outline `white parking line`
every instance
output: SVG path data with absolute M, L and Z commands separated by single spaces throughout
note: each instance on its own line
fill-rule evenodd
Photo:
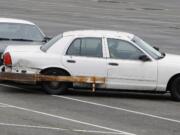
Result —
M 5 126 L 18 127 L 31 128 L 41 129 L 45 129 L 58 130 L 64 131 L 68 129 L 58 128 L 52 127 L 38 126 L 28 125 L 16 124 L 4 123 L 0 123 L 0 126 Z
M 39 111 L 27 108 L 25 108 L 17 106 L 4 103 L 0 103 L 1 104 L 6 105 L 12 108 L 16 108 L 16 109 L 25 111 L 39 114 L 55 118 L 64 120 L 72 122 L 81 124 L 94 127 L 107 130 L 114 132 L 115 132 L 126 135 L 135 135 L 135 134 L 123 131 L 116 129 L 114 129 L 112 128 L 99 125 L 86 122 L 85 122 L 78 120 L 69 118 L 62 116 L 52 114 Z
M 168 121 L 178 123 L 180 123 L 180 120 L 177 120 L 169 118 L 159 116 L 146 113 L 136 111 L 123 108 L 111 106 L 103 104 L 93 102 L 89 101 L 82 100 L 78 99 L 65 96 L 52 95 L 52 96 L 65 99 L 79 102 L 93 105 L 107 108 L 112 109 L 124 111 L 131 113 L 132 113 L 145 116 L 151 117 L 159 119 Z
M 0 104 L 0 108 L 5 108 L 9 106 L 1 105 Z
M 5 105 L 0 103 L 0 108 L 3 107 L 1 108 L 10 107 L 6 105 Z
M 124 133 L 112 132 L 100 131 L 86 130 L 80 130 L 76 129 L 71 131 L 78 132 L 89 133 L 102 134 L 107 134 L 120 135 L 118 134 L 123 135 L 128 135 Z
M 87 133 L 102 134 L 109 134 L 120 135 L 118 134 L 122 135 L 124 133 L 112 132 L 102 131 L 90 130 L 86 130 L 74 129 L 70 130 L 72 129 L 68 129 L 53 127 L 39 126 L 29 125 L 15 124 L 5 123 L 0 123 L 0 126 L 7 126 L 21 128 L 27 128 L 42 129 L 53 130 L 64 131 L 79 132 Z
M 20 89 L 20 90 L 24 90 L 25 89 L 17 86 L 2 84 L 0 84 L 0 86 L 11 88 Z

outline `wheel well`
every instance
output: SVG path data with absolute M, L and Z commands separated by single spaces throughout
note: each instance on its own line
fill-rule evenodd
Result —
M 63 71 L 66 75 L 71 76 L 71 74 L 67 71 L 61 68 L 51 67 L 52 68 L 47 68 L 40 71 L 40 74 L 42 74 L 48 70 L 59 70 Z
M 42 74 L 48 70 L 60 70 L 64 72 L 67 76 L 71 76 L 71 74 L 67 71 L 66 70 L 61 68 L 51 67 L 52 68 L 47 68 L 40 71 L 40 74 Z M 72 87 L 71 88 L 73 87 L 73 83 L 69 82 L 71 83 L 68 83 L 68 87 Z
M 169 81 L 168 82 L 167 86 L 166 91 L 170 91 L 171 87 L 172 84 L 174 80 L 178 77 L 180 77 L 180 73 L 177 74 L 171 77 Z

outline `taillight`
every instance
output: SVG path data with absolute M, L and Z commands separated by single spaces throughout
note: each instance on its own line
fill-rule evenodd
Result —
M 13 65 L 12 64 L 12 62 L 11 57 L 9 52 L 8 52 L 6 53 L 5 53 L 3 57 L 3 61 L 4 65 L 9 66 Z

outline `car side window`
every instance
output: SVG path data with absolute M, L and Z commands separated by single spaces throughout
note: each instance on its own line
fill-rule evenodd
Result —
M 99 38 L 84 38 L 83 40 L 82 38 L 81 51 L 81 56 L 96 57 L 102 57 L 102 40 Z
M 144 55 L 144 53 L 132 44 L 126 41 L 121 40 L 117 39 L 113 39 L 109 38 L 107 39 L 108 45 L 110 56 L 110 58 L 119 59 L 137 60 L 138 60 L 141 55 Z
M 94 57 L 103 57 L 102 48 L 102 39 L 100 38 L 77 38 L 79 39 L 75 39 L 72 43 L 68 49 L 67 53 L 66 53 L 67 55 L 78 56 Z
M 78 56 L 80 55 L 81 39 L 75 39 L 71 44 L 69 48 L 68 49 L 67 54 L 66 52 L 67 55 Z

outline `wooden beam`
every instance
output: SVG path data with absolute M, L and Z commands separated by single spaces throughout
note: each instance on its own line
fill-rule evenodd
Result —
M 7 73 L 4 72 L 0 73 L 0 80 L 18 81 L 31 82 L 48 81 L 52 81 L 67 82 L 85 83 L 97 83 L 101 84 L 105 83 L 105 77 L 88 76 L 57 76 L 47 75 L 35 74 L 31 74 L 15 73 Z

